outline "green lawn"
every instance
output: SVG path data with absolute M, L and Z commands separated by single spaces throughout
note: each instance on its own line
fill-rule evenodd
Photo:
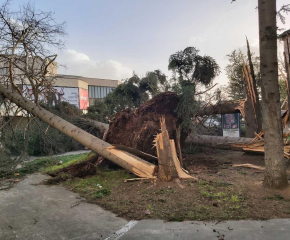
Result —
M 82 153 L 84 154 L 69 155 L 65 156 L 51 157 L 47 157 L 34 160 L 35 161 L 25 163 L 23 167 L 15 171 L 15 172 L 19 174 L 20 177 L 29 174 L 40 171 L 45 173 L 49 173 L 54 172 L 54 171 L 65 167 L 69 165 L 70 164 L 84 160 L 88 155 L 90 153 Z

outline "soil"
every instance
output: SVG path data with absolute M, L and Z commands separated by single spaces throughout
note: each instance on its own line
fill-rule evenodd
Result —
M 218 221 L 232 219 L 255 219 L 290 218 L 290 187 L 283 190 L 266 189 L 262 185 L 264 175 L 262 171 L 247 168 L 233 167 L 232 164 L 249 163 L 256 165 L 263 166 L 264 162 L 263 155 L 252 155 L 239 152 L 224 150 L 203 149 L 204 151 L 194 154 L 183 153 L 184 157 L 184 163 L 191 174 L 198 177 L 199 181 L 179 180 L 172 182 L 151 181 L 147 180 L 123 183 L 123 179 L 113 179 L 110 185 L 110 194 L 101 198 L 91 198 L 90 195 L 92 188 L 82 188 L 76 191 L 86 197 L 89 202 L 95 203 L 113 212 L 119 216 L 129 219 L 162 219 L 170 221 L 197 220 L 216 220 Z M 72 183 L 67 185 L 75 190 Z M 104 185 L 110 181 L 104 180 Z
M 167 129 L 171 139 L 175 139 L 176 135 L 176 130 L 179 126 L 180 122 L 175 111 L 179 101 L 177 94 L 170 92 L 166 92 L 158 95 L 142 105 L 134 112 L 130 109 L 117 113 L 113 121 L 110 125 L 106 141 L 112 144 L 118 144 L 133 148 L 156 156 L 156 150 L 153 146 L 153 141 L 155 137 L 160 131 L 160 116 L 165 116 Z

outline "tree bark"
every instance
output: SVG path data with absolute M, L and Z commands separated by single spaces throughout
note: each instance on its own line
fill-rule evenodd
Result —
M 138 176 L 143 177 L 149 177 L 153 178 L 157 170 L 157 166 L 143 160 L 142 159 L 127 152 L 115 149 L 108 143 L 92 135 L 68 122 L 24 98 L 19 94 L 12 90 L 5 87 L 4 85 L 0 84 L 0 94 L 3 94 L 3 96 L 35 116 L 36 116 L 42 120 L 66 135 L 71 137 L 75 140 L 97 153 L 117 164 L 123 168 L 129 171 Z
M 264 182 L 264 186 L 271 188 L 282 188 L 288 186 L 286 167 L 286 162 L 284 158 L 284 154 L 282 132 L 281 112 L 280 105 L 280 98 L 278 82 L 278 71 L 277 48 L 277 36 L 276 13 L 276 0 L 258 0 L 259 20 L 260 62 L 260 66 L 262 85 L 262 96 L 263 118 L 263 126 L 265 134 L 265 164 L 266 168 Z
M 243 151 L 242 147 L 238 148 L 239 147 L 232 147 L 231 144 L 234 143 L 246 143 L 251 141 L 252 139 L 253 138 L 248 138 L 228 137 L 217 136 L 201 135 L 196 135 L 190 134 L 187 138 L 185 142 L 185 143 L 189 144 L 193 144 L 201 146 L 224 149 L 236 150 Z

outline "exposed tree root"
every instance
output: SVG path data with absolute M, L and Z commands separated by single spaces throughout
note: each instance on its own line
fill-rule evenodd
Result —
M 94 155 L 89 156 L 87 160 L 79 162 L 80 163 L 72 164 L 70 165 L 53 173 L 54 174 L 49 174 L 53 177 L 59 178 L 57 177 L 63 178 L 62 175 L 73 177 L 78 177 L 82 178 L 87 176 L 91 176 L 96 174 L 96 163 L 98 160 L 98 155 L 92 154 Z

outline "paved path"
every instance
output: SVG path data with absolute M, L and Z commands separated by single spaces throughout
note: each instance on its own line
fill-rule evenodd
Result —
M 144 240 L 162 239 L 171 240 L 190 240 L 195 239 L 200 240 L 207 239 L 218 240 L 222 239 L 227 240 L 274 240 L 290 240 L 290 220 L 286 219 L 265 221 L 232 221 L 217 223 L 208 223 L 192 221 L 175 223 L 158 220 L 127 221 L 117 217 L 113 214 L 102 209 L 96 205 L 83 202 L 79 196 L 63 187 L 55 186 L 35 185 L 48 177 L 38 173 L 29 176 L 24 180 L 19 183 L 12 189 L 0 191 L 0 240 L 12 240 L 17 239 L 26 240 L 65 240 L 69 239 L 74 240 L 104 239 L 109 240 L 129 240 L 133 239 Z
M 24 180 L 18 183 L 15 187 L 8 190 L 4 190 L 0 191 L 0 240 L 10 240 L 15 239 L 26 240 L 64 240 L 71 239 L 75 240 L 104 239 L 113 234 L 117 230 L 123 227 L 128 221 L 117 217 L 113 214 L 104 210 L 96 205 L 82 202 L 78 194 L 72 192 L 63 187 L 57 186 L 33 185 L 38 183 L 47 178 L 47 176 L 38 173 L 29 176 Z

